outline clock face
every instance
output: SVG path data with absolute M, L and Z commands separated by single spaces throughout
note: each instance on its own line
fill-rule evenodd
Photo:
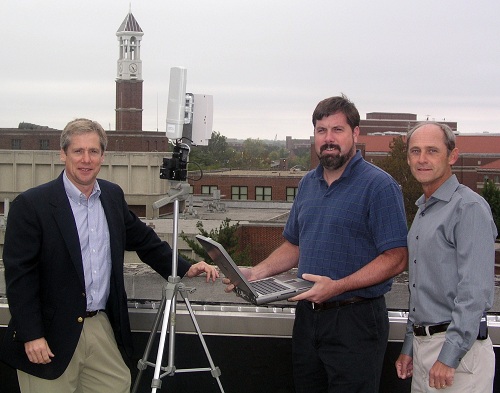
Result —
M 138 68 L 136 63 L 132 63 L 129 65 L 129 69 L 131 73 L 135 73 L 136 72 Z
M 123 65 L 121 62 L 119 65 L 119 72 L 121 73 L 123 70 Z

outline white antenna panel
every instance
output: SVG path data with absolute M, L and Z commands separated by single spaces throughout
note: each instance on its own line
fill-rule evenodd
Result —
M 193 108 L 192 131 L 191 139 L 195 145 L 202 145 L 206 146 L 211 138 L 213 122 L 213 95 L 197 94 L 193 94 Z
M 183 128 L 185 121 L 186 91 L 187 73 L 187 69 L 182 67 L 172 67 L 170 71 L 170 80 L 167 110 L 166 129 L 166 135 L 169 139 L 176 140 L 181 138 L 183 134 Z

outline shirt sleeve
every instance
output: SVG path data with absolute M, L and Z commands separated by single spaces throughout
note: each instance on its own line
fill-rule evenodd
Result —
M 457 294 L 455 299 L 451 322 L 446 333 L 446 339 L 439 355 L 438 360 L 447 365 L 454 368 L 458 367 L 460 361 L 471 347 L 478 335 L 480 319 L 484 310 L 490 309 L 493 303 L 494 283 L 494 240 L 496 236 L 496 232 L 489 209 L 485 206 L 478 202 L 463 203 L 457 210 L 454 232 L 456 252 L 458 276 Z
M 402 193 L 398 185 L 391 179 L 387 179 L 385 183 L 379 187 L 375 196 L 371 199 L 369 224 L 377 249 L 380 254 L 390 249 L 407 246 L 407 227 L 406 218 Z
M 42 319 L 42 305 L 40 299 L 40 267 L 41 229 L 38 223 L 35 210 L 32 203 L 24 194 L 20 194 L 11 204 L 9 213 L 4 245 L 3 258 L 7 296 L 12 317 L 16 319 L 16 339 L 26 342 L 45 336 Z
M 304 180 L 304 178 L 298 183 L 298 190 L 290 211 L 288 220 L 287 221 L 283 233 L 284 238 L 292 244 L 298 246 L 299 244 L 299 231 L 298 216 L 299 204 L 301 200 L 301 191 Z
M 404 340 L 403 345 L 401 350 L 401 354 L 404 354 L 413 357 L 413 323 L 409 318 L 407 321 L 406 327 L 406 331 Z

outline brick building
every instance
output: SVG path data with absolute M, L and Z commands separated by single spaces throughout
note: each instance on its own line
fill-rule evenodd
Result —
M 143 91 L 142 68 L 142 63 L 140 55 L 140 46 L 143 32 L 132 13 L 130 11 L 116 33 L 119 43 L 119 58 L 117 64 L 116 93 L 116 130 L 121 131 L 142 131 Z
M 298 183 L 305 173 L 304 171 L 252 171 L 228 170 L 225 171 L 204 172 L 202 179 L 198 181 L 190 180 L 193 194 L 210 195 L 216 190 L 220 190 L 221 199 L 238 200 L 279 201 L 293 201 Z M 460 152 L 459 159 L 453 167 L 453 171 L 457 176 L 459 181 L 477 192 L 481 192 L 483 186 L 486 179 L 492 180 L 500 188 L 500 134 L 483 134 L 479 135 L 457 135 L 456 145 Z M 390 145 L 396 135 L 359 135 L 357 147 L 362 153 L 366 160 L 376 164 L 390 153 Z M 318 166 L 318 158 L 311 143 L 309 147 L 311 154 L 311 168 Z M 194 174 L 192 178 L 198 178 Z
M 117 63 L 116 90 L 116 130 L 108 130 L 108 152 L 124 152 L 115 156 L 108 172 L 112 180 L 117 182 L 128 191 L 127 200 L 139 215 L 146 215 L 154 192 L 164 195 L 164 184 L 155 187 L 152 194 L 147 188 L 157 184 L 151 179 L 159 175 L 149 162 L 138 166 L 134 162 L 133 152 L 167 152 L 169 148 L 168 140 L 163 132 L 142 131 L 142 107 L 143 89 L 141 47 L 143 32 L 130 11 L 116 33 L 119 44 L 119 57 Z M 189 180 L 193 194 L 209 200 L 214 197 L 222 201 L 249 201 L 270 202 L 275 201 L 292 202 L 296 194 L 298 183 L 306 171 L 270 171 L 231 171 L 205 172 L 199 181 Z M 500 134 L 465 135 L 461 133 L 457 138 L 457 146 L 460 151 L 460 158 L 453 168 L 459 181 L 480 192 L 485 179 L 491 179 L 500 187 Z M 397 133 L 405 133 L 418 122 L 415 114 L 407 113 L 370 112 L 360 123 L 361 132 L 357 146 L 368 161 L 375 164 L 390 152 L 390 144 Z M 19 128 L 0 128 L 0 150 L 36 150 L 58 151 L 61 131 L 20 122 Z M 282 242 L 281 233 L 285 220 L 278 222 L 262 222 L 243 225 L 240 230 L 242 245 L 252 244 L 252 260 L 261 260 Z M 286 138 L 286 148 L 292 153 L 307 150 L 311 151 L 311 164 L 314 168 L 318 162 L 313 146 L 312 136 L 306 139 Z M 27 173 L 36 174 L 36 162 L 22 163 Z M 27 187 L 5 190 L 9 199 Z M 141 167 L 141 182 L 137 182 L 136 167 Z M 36 180 L 48 181 L 47 177 L 39 176 L 29 186 L 37 185 Z M 52 178 L 55 173 L 55 163 L 48 165 Z M 457 122 L 444 122 L 457 131 Z M 0 163 L 5 166 L 16 165 L 20 163 Z M 312 133 L 312 126 L 304 133 Z M 253 220 L 250 212 L 248 219 Z M 119 160 L 127 161 L 120 164 Z M 17 170 L 12 172 L 19 175 Z M 3 210 L 3 201 L 0 206 Z
M 394 133 L 406 133 L 414 126 L 419 123 L 416 114 L 406 113 L 371 112 L 366 114 L 366 119 L 361 119 L 360 124 L 360 135 L 366 135 L 391 132 Z M 453 131 L 457 131 L 457 122 L 449 122 L 444 120 L 439 120 L 440 122 L 448 125 Z
M 295 181 L 295 187 L 303 173 L 289 173 L 285 171 L 261 171 L 249 176 L 250 172 L 240 171 L 226 171 L 215 174 L 205 173 L 204 183 L 192 182 L 194 194 L 210 194 L 219 184 L 222 192 L 229 199 L 233 193 L 231 187 L 241 187 L 240 193 L 244 192 L 245 182 L 249 181 L 246 192 L 247 200 L 258 200 L 264 191 L 267 201 L 270 194 L 272 200 L 289 200 L 293 192 L 287 189 Z M 456 143 L 460 153 L 459 161 L 454 165 L 453 170 L 457 175 L 459 181 L 476 191 L 480 191 L 486 178 L 490 179 L 500 186 L 500 134 L 458 134 Z M 21 122 L 19 129 L 0 129 L 0 149 L 11 150 L 59 150 L 59 140 L 61 131 L 47 128 L 34 128 Z M 164 133 L 144 131 L 108 131 L 108 151 L 117 152 L 165 152 L 169 150 L 170 146 Z M 390 144 L 397 135 L 359 135 L 357 147 L 367 160 L 375 164 L 390 152 Z M 315 167 L 319 163 L 314 150 L 312 139 L 302 140 L 294 148 L 294 139 L 287 137 L 287 149 L 303 149 L 308 146 L 311 156 L 311 167 Z M 264 190 L 255 187 L 264 187 Z
M 304 171 L 257 171 L 235 170 L 219 171 L 203 172 L 203 177 L 199 180 L 189 180 L 194 195 L 204 195 L 208 196 L 213 195 L 214 190 L 219 190 L 221 199 L 236 200 L 269 201 L 285 201 L 292 202 L 295 196 L 298 183 L 306 172 Z M 198 174 L 192 173 L 189 178 L 198 178 Z
M 19 128 L 0 128 L 0 149 L 11 150 L 59 150 L 61 130 L 45 128 L 30 128 L 24 123 L 20 123 Z M 125 152 L 156 152 L 167 151 L 169 147 L 167 139 L 164 132 L 144 131 L 107 131 L 108 141 L 108 151 Z
M 460 134 L 456 136 L 456 146 L 459 150 L 459 158 L 453 167 L 453 171 L 457 176 L 458 180 L 469 187 L 476 192 L 480 192 L 486 179 L 494 181 L 497 186 L 500 187 L 500 134 Z M 390 151 L 390 144 L 398 135 L 391 134 L 389 135 L 360 135 L 358 138 L 357 148 L 361 150 L 366 160 L 376 165 L 381 159 L 386 158 Z M 316 167 L 319 162 L 317 156 L 314 151 L 314 146 L 311 146 L 311 167 Z
M 237 236 L 241 239 L 239 243 L 242 252 L 248 244 L 249 259 L 255 263 L 261 261 L 271 254 L 274 250 L 284 242 L 284 239 L 282 235 L 284 224 L 276 224 L 270 225 L 266 223 L 254 223 L 250 225 L 243 225 L 238 229 Z

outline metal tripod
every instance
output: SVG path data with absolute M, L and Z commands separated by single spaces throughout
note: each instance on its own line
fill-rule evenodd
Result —
M 173 237 L 172 258 L 172 273 L 163 289 L 162 298 L 143 356 L 138 362 L 137 366 L 139 371 L 131 393 L 136 393 L 138 388 L 143 371 L 149 366 L 154 367 L 154 375 L 151 383 L 152 393 L 156 393 L 157 389 L 161 389 L 162 379 L 165 376 L 173 376 L 177 373 L 198 372 L 206 371 L 211 372 L 212 376 L 216 379 L 221 392 L 224 393 L 220 378 L 221 373 L 219 368 L 215 366 L 212 359 L 200 328 L 197 321 L 189 300 L 187 296 L 187 292 L 193 292 L 195 289 L 185 287 L 177 273 L 178 245 L 177 247 L 178 230 L 179 199 L 189 193 L 188 185 L 182 183 L 178 183 L 176 193 L 160 201 L 154 203 L 154 207 L 158 208 L 167 203 L 173 199 L 174 203 Z M 206 368 L 176 369 L 174 362 L 175 348 L 176 300 L 179 292 L 185 303 L 192 321 L 211 367 Z M 155 363 L 149 362 L 148 360 L 159 325 L 162 320 L 162 323 L 156 361 Z M 166 367 L 162 365 L 162 361 L 167 331 L 167 327 L 169 336 L 168 359 L 168 363 Z M 176 188 L 171 186 L 171 190 Z M 163 371 L 162 375 L 159 371 Z

